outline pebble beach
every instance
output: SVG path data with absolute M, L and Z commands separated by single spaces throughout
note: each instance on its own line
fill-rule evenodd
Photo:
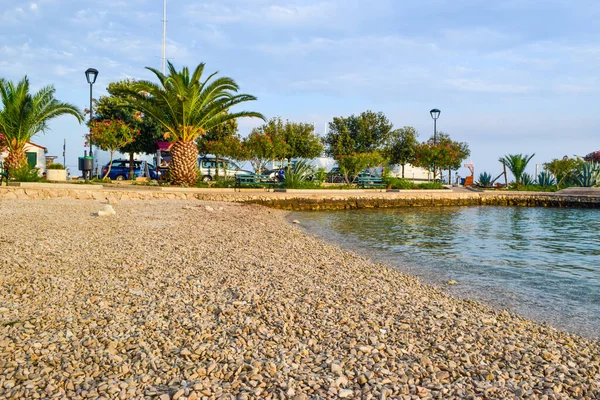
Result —
M 452 298 L 439 288 L 420 283 L 418 279 L 318 240 L 286 220 L 287 212 L 252 205 L 192 200 L 112 201 L 115 214 L 97 215 L 107 201 L 55 199 L 51 200 L 0 200 L 0 398 L 121 399 L 489 399 L 600 399 L 600 344 L 477 302 Z

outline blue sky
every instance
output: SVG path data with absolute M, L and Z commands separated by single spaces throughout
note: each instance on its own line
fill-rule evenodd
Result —
M 269 117 L 278 116 L 296 121 L 314 122 L 320 135 L 333 116 L 346 116 L 370 109 L 384 112 L 397 128 L 408 124 L 418 129 L 422 141 L 434 131 L 429 109 L 440 108 L 438 130 L 449 133 L 453 139 L 469 142 L 477 174 L 486 170 L 495 176 L 502 170 L 497 158 L 508 153 L 537 153 L 530 165 L 563 156 L 584 155 L 599 148 L 598 133 L 600 114 L 596 109 L 600 92 L 600 24 L 600 2 L 589 0 L 531 2 L 524 0 L 487 1 L 465 0 L 279 0 L 172 0 L 168 1 L 167 57 L 178 67 L 206 62 L 207 69 L 236 79 L 244 93 L 256 95 L 259 100 L 246 106 Z M 103 94 L 109 82 L 129 77 L 152 79 L 145 66 L 160 67 L 163 0 L 46 0 L 28 1 L 0 0 L 0 77 L 17 80 L 27 73 L 34 88 L 53 83 L 57 90 L 57 98 L 83 108 L 89 103 L 89 89 L 83 72 L 90 66 L 100 70 L 93 97 Z M 49 154 L 61 156 L 63 138 L 67 138 L 67 164 L 76 165 L 76 157 L 82 155 L 86 127 L 65 116 L 50 123 L 51 130 L 33 140 L 49 148 Z M 240 120 L 240 133 L 245 136 L 260 120 Z

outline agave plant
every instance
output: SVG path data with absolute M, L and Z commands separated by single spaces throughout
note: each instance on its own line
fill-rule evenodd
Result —
M 479 175 L 478 185 L 484 187 L 488 187 L 491 185 L 492 177 L 489 173 L 485 172 L 484 172 Z
M 287 166 L 285 173 L 285 179 L 284 186 L 287 188 L 296 188 L 302 185 L 311 175 L 314 171 L 312 166 L 308 159 L 300 159 L 292 166 Z
M 499 161 L 505 165 L 511 172 L 514 176 L 516 185 L 522 185 L 522 177 L 527 166 L 530 161 L 535 155 L 535 153 L 530 156 L 519 154 L 509 154 L 499 159 Z
M 527 173 L 523 173 L 521 176 L 521 184 L 525 186 L 534 185 L 535 183 L 534 177 Z
M 555 185 L 555 180 L 554 176 L 550 173 L 546 171 L 543 171 L 538 174 L 537 181 L 538 185 L 542 186 L 543 187 L 549 187 Z
M 578 174 L 575 179 L 575 181 L 579 186 L 584 187 L 592 187 L 600 185 L 600 165 L 595 162 L 586 162 L 582 163 L 579 169 Z

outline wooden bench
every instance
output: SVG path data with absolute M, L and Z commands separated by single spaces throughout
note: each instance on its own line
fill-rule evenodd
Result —
M 2 184 L 2 180 L 3 178 L 8 186 L 8 170 L 4 168 L 3 163 L 4 162 L 0 161 L 0 185 Z
M 377 188 L 378 187 L 385 187 L 388 185 L 382 180 L 384 179 L 380 176 L 359 176 L 357 179 L 357 183 L 358 187 L 364 188 L 371 187 Z
M 254 174 L 239 174 L 235 176 L 235 183 L 234 188 L 240 189 L 242 185 L 261 186 L 267 189 L 274 186 L 280 183 L 275 180 L 268 175 Z

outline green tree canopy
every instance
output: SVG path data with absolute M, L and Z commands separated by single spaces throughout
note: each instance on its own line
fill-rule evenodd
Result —
M 573 158 L 565 157 L 561 159 L 554 159 L 549 162 L 544 164 L 544 166 L 549 172 L 553 174 L 555 178 L 555 182 L 557 189 L 567 181 L 570 179 L 574 179 L 578 172 L 579 167 L 582 161 Z
M 29 78 L 25 77 L 17 83 L 0 78 L 0 133 L 3 137 L 3 142 L 9 153 L 4 165 L 10 170 L 18 170 L 27 164 L 27 160 L 24 149 L 25 144 L 37 134 L 48 130 L 48 121 L 62 115 L 72 115 L 81 123 L 84 117 L 80 110 L 70 104 L 61 102 L 54 98 L 55 90 L 52 85 L 44 87 L 32 95 L 30 91 Z
M 216 170 L 216 176 L 219 177 L 219 159 L 223 157 L 238 159 L 242 157 L 241 146 L 241 139 L 238 133 L 238 125 L 236 120 L 229 120 L 217 126 L 198 138 L 197 141 L 198 150 L 200 154 L 212 154 L 215 156 Z
M 460 168 L 462 164 L 462 162 L 470 156 L 470 150 L 468 144 L 465 142 L 460 142 L 452 140 L 449 134 L 440 131 L 437 135 L 437 142 L 440 146 L 438 151 L 439 157 L 439 167 L 448 170 L 456 170 Z
M 380 112 L 365 111 L 358 116 L 352 115 L 349 117 L 336 117 L 329 124 L 329 131 L 324 139 L 327 154 L 337 160 L 342 156 L 357 153 L 364 153 L 378 151 L 382 150 L 388 142 L 393 126 L 384 114 Z
M 508 154 L 498 160 L 505 165 L 511 172 L 515 176 L 515 185 L 521 185 L 523 173 L 524 173 L 527 166 L 530 161 L 535 155 L 535 153 L 529 156 L 528 155 L 516 154 Z
M 417 139 L 418 133 L 414 127 L 408 126 L 404 126 L 404 127 L 393 131 L 390 136 L 389 144 L 386 147 L 384 154 L 391 165 L 399 164 L 402 168 L 402 178 L 404 178 L 404 169 L 405 165 L 414 163 L 415 159 L 415 146 L 418 144 Z
M 110 153 L 110 157 L 109 166 L 104 178 L 109 175 L 112 165 L 113 158 L 116 151 L 122 148 L 126 145 L 133 142 L 138 134 L 139 136 L 139 131 L 133 128 L 125 122 L 121 120 L 106 120 L 102 121 L 93 121 L 90 125 L 91 132 L 86 137 L 92 144 L 97 146 L 101 149 Z
M 243 140 L 243 152 L 246 158 L 251 164 L 256 173 L 260 174 L 269 162 L 273 160 L 280 160 L 284 157 L 288 150 L 287 149 L 288 146 L 284 140 L 282 135 L 277 133 L 263 131 L 259 128 L 255 128 L 249 136 Z
M 201 63 L 191 73 L 187 66 L 178 72 L 171 62 L 168 62 L 168 76 L 153 68 L 146 68 L 155 74 L 158 83 L 147 81 L 137 81 L 129 87 L 119 88 L 116 93 L 130 100 L 130 106 L 150 116 L 161 125 L 168 139 L 174 142 L 171 151 L 172 160 L 169 168 L 172 181 L 176 184 L 191 185 L 197 181 L 197 162 L 198 150 L 195 139 L 229 120 L 245 117 L 258 117 L 264 119 L 261 113 L 249 111 L 230 112 L 231 108 L 245 102 L 255 100 L 254 96 L 246 94 L 237 94 L 239 87 L 233 79 L 226 77 L 215 78 L 216 72 L 203 79 L 205 64 Z
M 384 162 L 384 159 L 378 151 L 374 151 L 370 152 L 366 152 L 356 153 L 340 156 L 338 162 L 340 170 L 347 184 L 354 182 L 360 173 L 366 169 L 380 165 Z
M 164 140 L 162 126 L 151 116 L 129 106 L 132 99 L 119 94 L 131 88 L 135 81 L 131 80 L 120 81 L 109 83 L 107 90 L 109 95 L 100 97 L 95 103 L 93 122 L 118 121 L 122 121 L 130 127 L 134 131 L 138 132 L 133 141 L 123 142 L 117 150 L 123 153 L 129 153 L 130 163 L 129 177 L 133 180 L 134 170 L 134 165 L 133 161 L 134 153 L 154 154 L 157 150 L 157 142 Z
M 109 95 L 100 97 L 95 103 L 93 121 L 121 120 L 134 130 L 140 133 L 136 135 L 135 140 L 118 149 L 120 151 L 124 153 L 138 153 L 153 154 L 157 151 L 157 147 L 156 143 L 163 140 L 164 130 L 158 122 L 148 114 L 144 114 L 141 110 L 133 108 L 129 106 L 132 100 L 122 95 L 124 91 L 129 90 L 135 81 L 126 79 L 121 81 L 109 83 L 107 90 Z

